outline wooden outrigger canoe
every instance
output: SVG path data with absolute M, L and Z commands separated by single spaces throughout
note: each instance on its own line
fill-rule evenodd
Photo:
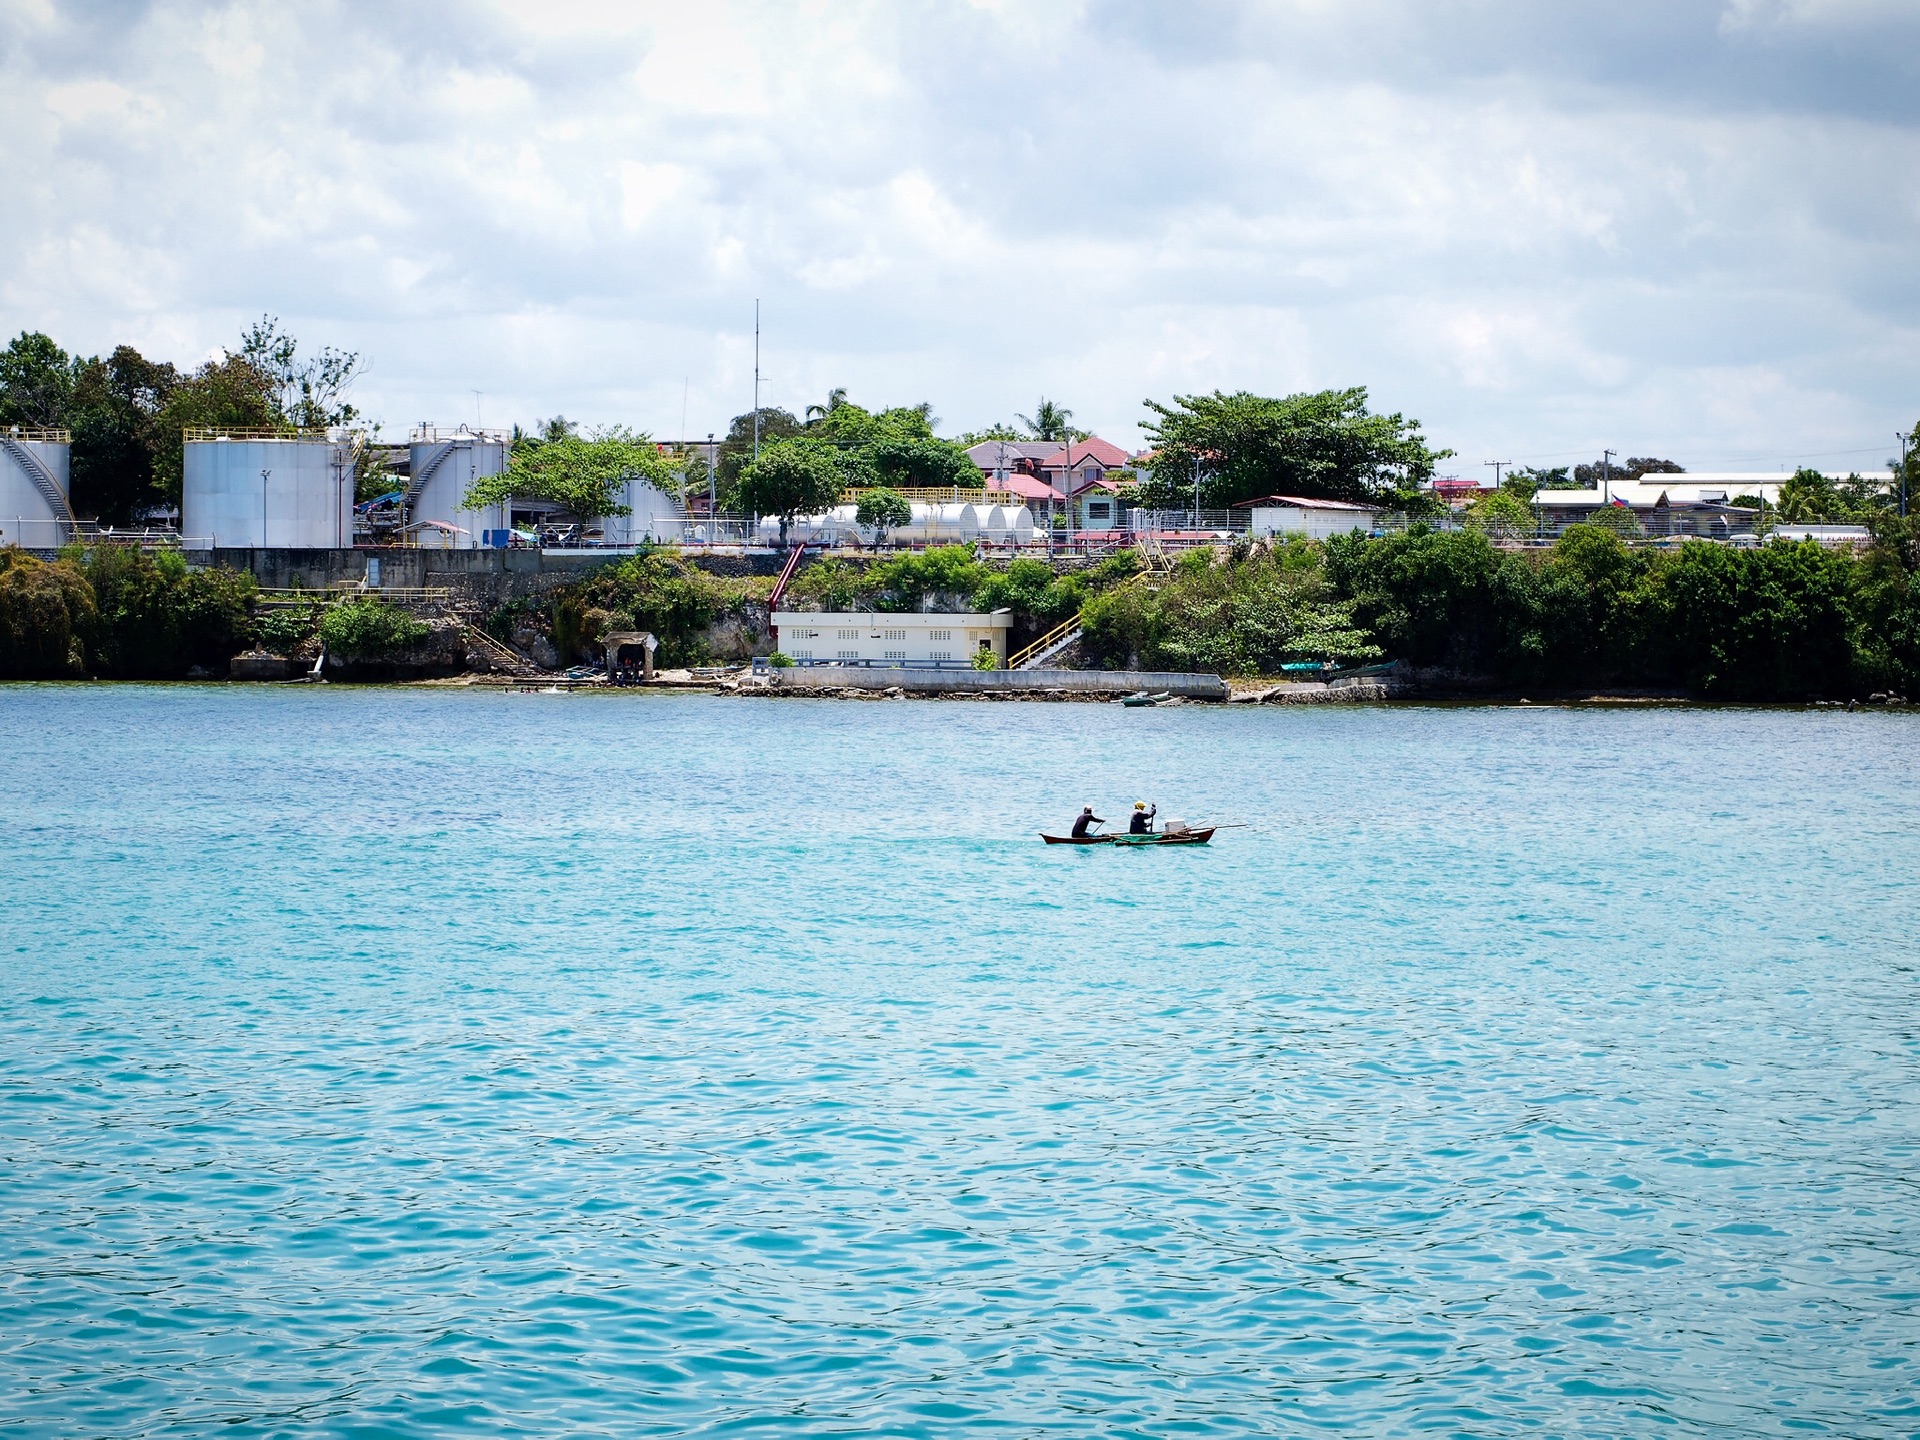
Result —
M 1211 840 L 1217 826 L 1170 833 L 1162 832 L 1137 835 L 1131 834 L 1091 835 L 1083 837 L 1062 837 L 1042 833 L 1041 837 L 1048 845 L 1089 845 L 1104 844 L 1125 846 L 1206 844 Z

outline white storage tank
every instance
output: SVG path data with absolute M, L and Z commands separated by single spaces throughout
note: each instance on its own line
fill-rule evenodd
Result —
M 410 463 L 405 502 L 411 524 L 436 530 L 450 548 L 474 548 L 486 545 L 489 532 L 503 533 L 510 523 L 505 502 L 478 512 L 462 509 L 462 501 L 469 487 L 479 478 L 504 473 L 508 467 L 509 437 L 502 431 L 459 429 L 447 431 L 423 424 L 409 436 Z
M 28 548 L 55 548 L 73 539 L 76 521 L 69 503 L 70 433 L 64 430 L 15 428 L 0 430 L 0 545 L 17 545 Z
M 221 548 L 344 548 L 352 545 L 354 489 L 354 447 L 347 432 L 298 433 L 191 428 L 185 432 L 182 513 L 182 536 Z
M 621 499 L 632 511 L 628 516 L 607 516 L 600 522 L 604 537 L 609 543 L 619 545 L 637 545 L 644 542 L 679 543 L 684 537 L 686 514 L 677 496 L 663 491 L 644 479 L 634 477 L 629 480 Z

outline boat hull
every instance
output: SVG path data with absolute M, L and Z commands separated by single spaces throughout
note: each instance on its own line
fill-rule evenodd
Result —
M 1209 842 L 1215 832 L 1214 828 L 1188 830 L 1176 834 L 1158 833 L 1139 835 L 1126 834 L 1077 837 L 1065 837 L 1042 834 L 1043 842 L 1052 845 L 1092 845 L 1101 844 L 1125 846 L 1186 845 L 1203 845 Z

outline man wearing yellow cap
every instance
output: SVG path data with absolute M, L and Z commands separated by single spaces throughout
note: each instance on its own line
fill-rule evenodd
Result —
M 1129 825 L 1129 834 L 1152 834 L 1152 823 L 1157 811 L 1157 805 L 1149 808 L 1145 801 L 1136 801 Z

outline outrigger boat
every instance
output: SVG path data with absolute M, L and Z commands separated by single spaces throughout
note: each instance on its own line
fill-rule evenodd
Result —
M 1042 833 L 1041 837 L 1048 845 L 1108 845 L 1131 846 L 1154 845 L 1203 845 L 1209 842 L 1218 827 L 1197 828 L 1139 834 L 1126 833 L 1063 837 Z

